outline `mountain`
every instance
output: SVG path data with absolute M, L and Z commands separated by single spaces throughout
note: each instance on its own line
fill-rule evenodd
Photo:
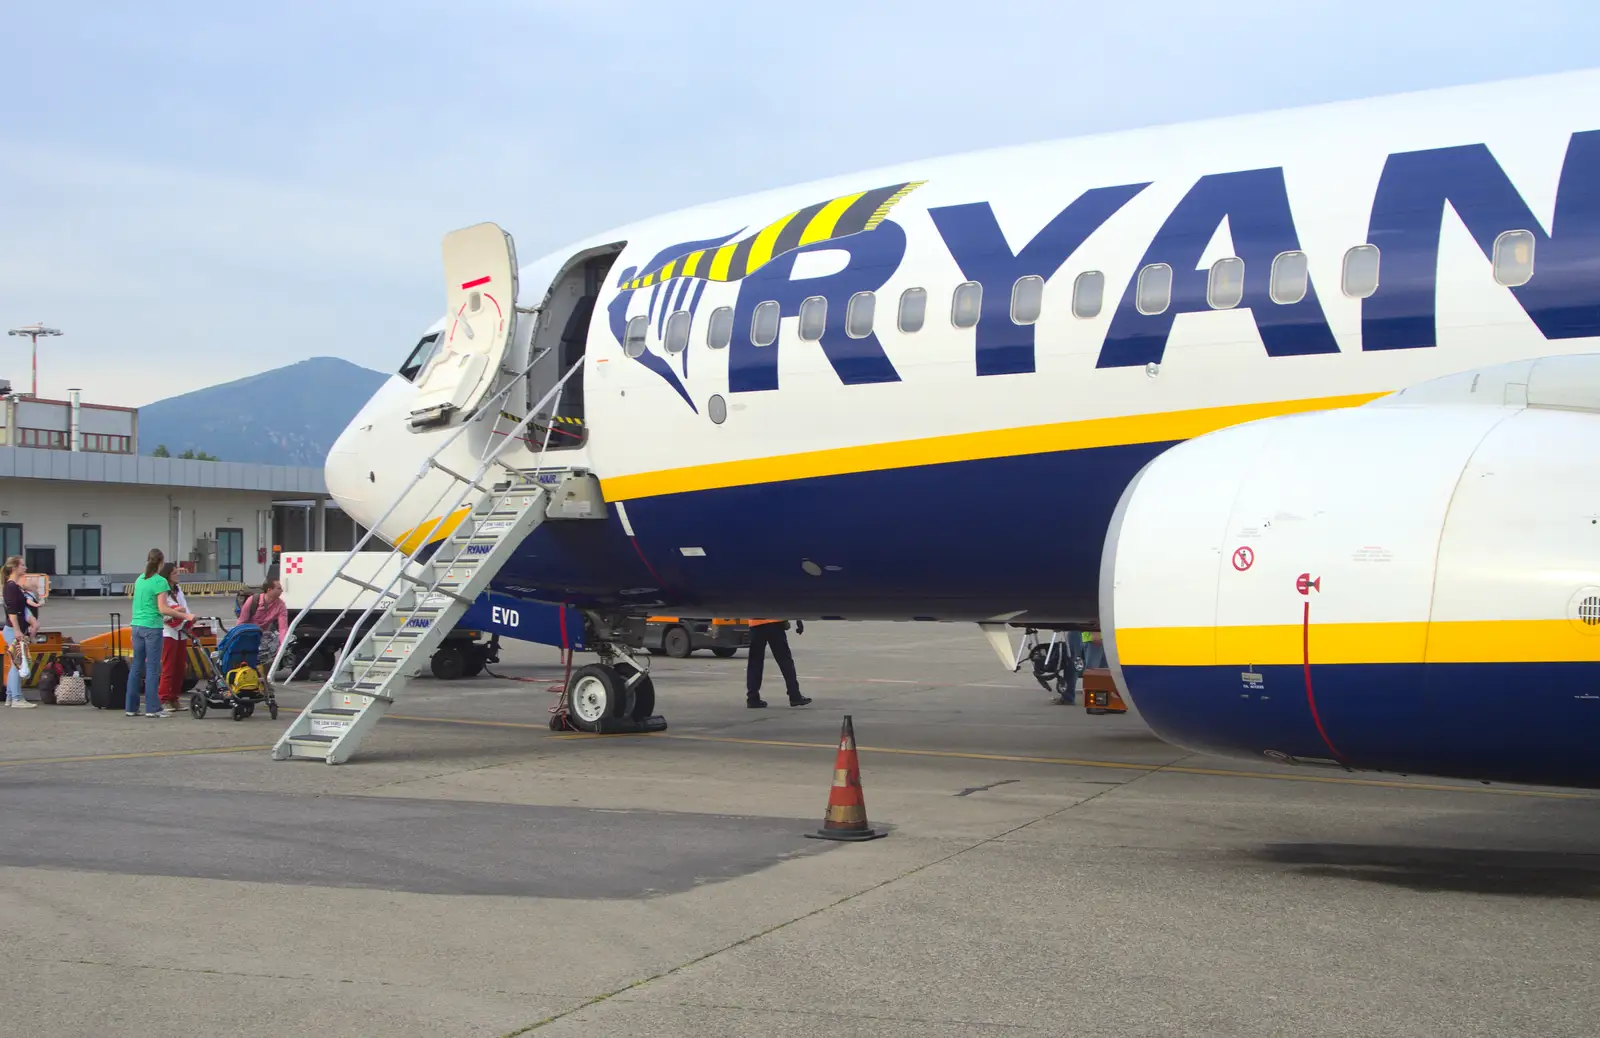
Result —
M 248 377 L 158 401 L 139 409 L 138 441 L 140 453 L 150 455 L 162 444 L 175 456 L 190 448 L 229 461 L 322 467 L 331 444 L 388 376 L 337 358 L 317 357 Z

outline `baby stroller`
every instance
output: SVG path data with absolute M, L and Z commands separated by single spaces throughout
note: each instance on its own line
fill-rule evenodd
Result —
M 236 722 L 252 715 L 257 703 L 265 703 L 272 719 L 277 719 L 278 710 L 273 687 L 264 675 L 259 657 L 262 630 L 254 624 L 239 624 L 227 631 L 211 654 L 213 664 L 212 673 L 190 696 L 190 709 L 195 719 L 203 718 L 209 709 L 230 710 Z

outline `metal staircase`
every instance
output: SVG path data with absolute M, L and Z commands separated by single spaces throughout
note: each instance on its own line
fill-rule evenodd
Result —
M 424 514 L 437 517 L 409 552 L 396 547 L 377 572 L 387 572 L 396 555 L 402 558 L 395 575 L 382 587 L 345 572 L 373 535 L 364 535 L 292 626 L 268 672 L 275 675 L 300 619 L 339 581 L 355 585 L 376 597 L 361 610 L 330 677 L 273 747 L 273 759 L 312 758 L 335 764 L 349 760 L 366 734 L 402 694 L 416 670 L 442 642 L 526 536 L 547 520 L 601 518 L 604 514 L 595 477 L 568 468 L 543 466 L 551 431 L 548 425 L 535 467 L 511 467 L 499 458 L 521 441 L 537 415 L 558 413 L 561 390 L 582 362 L 565 372 L 543 399 L 507 433 L 500 426 L 513 418 L 499 410 L 510 392 L 526 380 L 547 352 L 486 400 L 429 457 L 372 528 L 377 529 L 419 490 L 437 485 L 428 478 L 438 472 L 449 478 Z M 473 474 L 458 473 L 437 460 L 470 428 L 488 425 L 489 434 Z M 441 527 L 465 506 L 468 514 L 441 540 L 436 539 Z M 303 659 L 314 656 L 335 626 L 331 624 Z M 340 620 L 352 608 L 340 608 Z

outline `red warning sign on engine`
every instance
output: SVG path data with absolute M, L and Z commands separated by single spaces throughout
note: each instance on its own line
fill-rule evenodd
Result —
M 1248 546 L 1239 546 L 1232 555 L 1232 564 L 1236 570 L 1242 572 L 1250 569 L 1254 561 L 1254 551 Z

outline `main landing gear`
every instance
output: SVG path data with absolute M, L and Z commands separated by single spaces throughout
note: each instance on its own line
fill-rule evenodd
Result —
M 627 734 L 664 731 L 668 727 L 665 719 L 655 713 L 655 689 L 649 673 L 648 657 L 635 653 L 619 640 L 621 624 L 602 614 L 588 613 L 586 619 L 589 630 L 588 645 L 600 662 L 572 669 L 565 685 L 561 702 L 551 719 L 551 728 L 557 730 L 567 727 L 596 734 Z

